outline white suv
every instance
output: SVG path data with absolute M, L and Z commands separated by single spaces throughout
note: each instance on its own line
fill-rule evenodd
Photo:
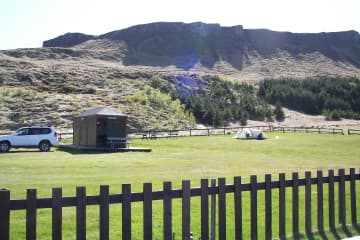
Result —
M 8 152 L 12 148 L 29 148 L 38 147 L 40 151 L 45 152 L 50 151 L 51 146 L 57 145 L 58 143 L 57 137 L 57 133 L 54 127 L 46 127 L 38 126 L 36 127 L 24 127 L 17 130 L 13 133 L 9 135 L 0 136 L 0 152 Z

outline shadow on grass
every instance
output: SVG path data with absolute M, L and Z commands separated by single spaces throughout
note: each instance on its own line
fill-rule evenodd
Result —
M 0 153 L 3 154 L 8 154 L 23 153 L 42 153 L 41 151 L 37 150 L 33 149 L 35 150 L 11 150 L 5 153 Z M 51 152 L 55 152 L 52 150 L 48 151 Z M 44 153 L 46 153 L 45 151 Z
M 309 232 L 307 232 L 306 235 L 307 239 L 311 240 L 315 240 L 314 235 L 313 233 Z
M 346 236 L 347 237 L 351 237 L 355 236 L 354 233 L 351 232 L 347 226 L 341 226 L 340 228 L 336 229 L 337 228 L 332 228 L 325 232 L 326 231 L 321 231 L 316 233 L 316 237 L 317 236 L 324 240 L 333 239 L 344 239 L 344 236 L 341 236 L 339 233 L 340 230 L 341 234 Z M 360 227 L 358 226 L 351 226 L 352 229 L 358 234 L 360 234 Z M 310 234 L 313 236 L 308 236 L 308 239 L 315 239 L 313 234 Z
M 341 228 L 344 233 L 347 237 L 352 237 L 353 235 L 352 234 L 349 230 L 346 225 L 343 225 Z
M 328 240 L 329 239 L 325 232 L 323 231 L 321 231 L 318 233 L 321 238 L 321 239 L 326 240 Z
M 356 224 L 357 225 L 353 225 L 354 230 L 360 235 L 360 226 Z
M 331 228 L 330 231 L 336 239 L 341 239 L 341 237 L 338 233 L 336 229 L 337 228 Z
M 336 228 L 331 228 L 324 231 L 305 233 L 300 233 L 296 236 L 288 237 L 285 239 L 299 240 L 306 239 L 313 240 L 317 239 L 326 240 L 341 239 L 348 238 L 360 235 L 360 226 L 358 225 L 353 225 L 349 226 L 343 226 Z
M 60 151 L 72 154 L 73 155 L 79 155 L 96 154 L 107 154 L 116 153 L 116 151 L 106 151 L 84 150 L 73 149 L 63 148 L 58 148 L 57 152 L 58 151 Z

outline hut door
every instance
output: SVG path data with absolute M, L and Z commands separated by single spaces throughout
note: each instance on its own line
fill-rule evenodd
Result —
M 106 146 L 107 142 L 107 119 L 103 118 L 98 118 L 96 123 L 97 129 L 97 146 Z

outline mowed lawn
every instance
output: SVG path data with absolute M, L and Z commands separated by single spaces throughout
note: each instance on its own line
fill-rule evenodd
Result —
M 232 183 L 233 176 L 242 176 L 243 182 L 248 182 L 250 175 L 256 174 L 259 180 L 263 180 L 266 173 L 272 173 L 275 180 L 279 173 L 286 173 L 287 178 L 291 178 L 291 172 L 299 172 L 302 178 L 304 171 L 312 171 L 314 177 L 317 170 L 324 170 L 327 176 L 327 169 L 334 169 L 345 168 L 347 174 L 350 166 L 360 170 L 360 136 L 295 133 L 267 133 L 269 139 L 262 141 L 253 140 L 249 141 L 232 139 L 232 135 L 203 137 L 182 137 L 152 140 L 133 140 L 130 146 L 152 148 L 152 153 L 94 153 L 68 152 L 53 148 L 51 152 L 41 153 L 36 150 L 18 149 L 13 149 L 8 153 L 0 155 L 0 188 L 7 188 L 11 190 L 11 199 L 20 199 L 25 197 L 26 189 L 33 188 L 38 189 L 38 197 L 50 197 L 52 187 L 62 187 L 64 196 L 74 196 L 76 186 L 86 186 L 88 195 L 98 195 L 100 185 L 110 185 L 110 193 L 121 193 L 121 184 L 128 183 L 132 184 L 132 192 L 141 192 L 143 182 L 153 182 L 153 190 L 161 190 L 164 181 L 173 181 L 173 188 L 180 188 L 182 180 L 191 180 L 191 187 L 200 186 L 200 179 L 225 177 L 228 184 Z M 39 222 L 43 222 L 43 226 L 39 228 L 39 239 L 50 239 L 51 218 L 50 211 L 40 210 Z M 25 226 L 23 218 L 24 212 L 20 211 L 12 215 L 12 222 L 17 225 L 12 230 L 12 239 L 19 239 L 23 237 Z M 75 223 L 73 210 L 67 210 L 63 213 L 71 219 L 63 225 L 65 239 L 74 239 Z M 88 220 L 89 238 L 98 239 L 98 216 Z M 141 239 L 141 217 L 133 217 L 134 225 L 134 239 Z M 119 237 L 121 233 L 121 224 L 111 222 L 111 238 Z M 174 230 L 181 234 L 181 216 L 174 216 Z M 154 234 L 156 239 L 161 239 L 161 223 L 154 223 Z M 199 220 L 191 218 L 196 233 L 199 228 Z M 114 215 L 121 219 L 120 212 L 114 209 Z M 198 200 L 192 200 L 192 204 L 199 208 Z M 90 212 L 98 213 L 98 208 L 91 207 Z M 161 216 L 156 216 L 154 221 L 161 222 Z M 154 203 L 154 207 L 162 208 L 160 203 Z M 175 210 L 173 214 L 180 213 L 181 208 Z M 175 201 L 174 206 L 181 206 L 181 203 Z M 229 221 L 233 220 L 229 215 Z M 289 233 L 291 228 L 287 226 Z

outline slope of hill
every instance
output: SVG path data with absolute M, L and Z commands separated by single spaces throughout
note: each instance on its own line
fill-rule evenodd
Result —
M 135 26 L 97 36 L 82 35 L 81 39 L 78 33 L 64 35 L 44 42 L 43 47 L 59 47 L 68 46 L 82 49 L 90 44 L 112 41 L 112 50 L 117 45 L 119 51 L 124 53 L 120 63 L 126 66 L 138 66 L 157 67 L 191 71 L 196 71 L 229 75 L 241 80 L 257 80 L 267 77 L 279 77 L 293 75 L 304 77 L 319 75 L 360 75 L 360 34 L 354 31 L 326 33 L 301 33 L 277 32 L 265 29 L 245 29 L 241 26 L 223 27 L 217 24 L 206 24 L 198 22 L 189 24 L 160 22 Z
M 223 27 L 217 24 L 194 23 L 190 24 L 178 23 L 154 23 L 131 27 L 97 36 L 86 35 L 79 33 L 69 33 L 51 40 L 44 41 L 43 48 L 0 51 L 0 118 L 3 128 L 13 128 L 22 124 L 54 124 L 68 127 L 72 117 L 85 109 L 102 105 L 111 105 L 130 115 L 133 129 L 190 127 L 194 125 L 194 119 L 181 105 L 179 101 L 171 97 L 170 93 L 162 92 L 152 87 L 152 81 L 156 79 L 169 83 L 181 95 L 188 95 L 195 91 L 200 91 L 206 87 L 207 82 L 200 82 L 197 76 L 208 75 L 218 75 L 225 79 L 236 81 L 247 81 L 254 84 L 265 78 L 293 77 L 302 78 L 317 76 L 351 76 L 360 77 L 360 38 L 358 32 L 352 31 L 335 33 L 297 34 L 286 32 L 276 32 L 262 29 L 248 30 L 241 26 Z

